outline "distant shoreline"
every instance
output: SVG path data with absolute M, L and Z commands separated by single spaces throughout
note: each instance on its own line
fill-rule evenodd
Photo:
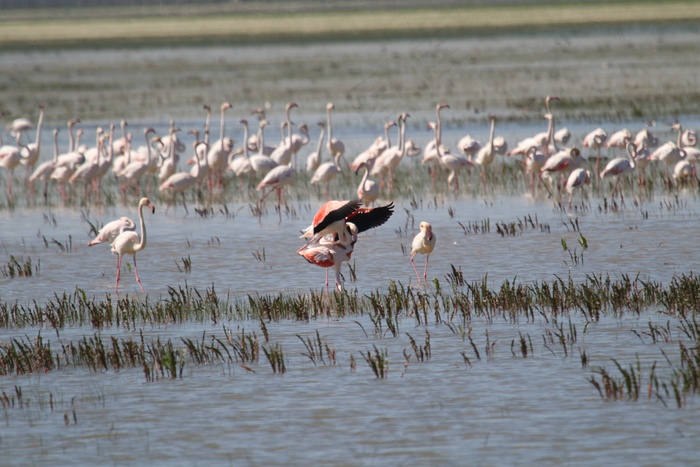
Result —
M 509 33 L 541 32 L 566 28 L 571 32 L 588 30 L 593 27 L 621 27 L 671 24 L 692 26 L 700 20 L 700 10 L 694 2 L 675 1 L 642 3 L 621 2 L 598 3 L 565 3 L 555 4 L 529 3 L 513 5 L 456 5 L 452 2 L 439 3 L 429 8 L 416 6 L 411 1 L 408 8 L 397 2 L 378 2 L 378 7 L 361 9 L 317 8 L 315 2 L 291 2 L 287 12 L 276 9 L 280 4 L 272 2 L 262 2 L 269 7 L 252 8 L 253 3 L 245 3 L 245 10 L 238 3 L 168 6 L 89 7 L 91 8 L 6 10 L 0 20 L 0 50 L 27 50 L 69 48 L 102 48 L 213 45 L 244 45 L 248 44 L 303 43 L 401 39 L 478 37 Z

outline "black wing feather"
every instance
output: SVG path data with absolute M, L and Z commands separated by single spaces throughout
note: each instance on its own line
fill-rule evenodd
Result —
M 333 211 L 329 212 L 322 222 L 321 222 L 314 227 L 313 233 L 316 234 L 322 231 L 327 227 L 336 221 L 344 219 L 360 208 L 362 202 L 360 199 L 356 199 L 347 202 L 347 203 Z
M 375 208 L 363 209 L 357 210 L 347 217 L 346 221 L 351 222 L 356 225 L 359 233 L 382 225 L 387 222 L 393 213 L 394 206 L 393 202 L 388 205 Z

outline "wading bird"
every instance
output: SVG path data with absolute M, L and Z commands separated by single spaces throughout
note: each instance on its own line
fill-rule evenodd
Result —
M 423 276 L 423 281 L 426 282 L 429 257 L 435 247 L 436 241 L 436 237 L 432 230 L 431 224 L 427 222 L 420 222 L 420 232 L 413 238 L 410 259 L 419 283 L 421 281 L 420 276 L 414 262 L 414 257 L 418 254 L 425 254 L 426 258 Z
M 143 197 L 140 201 L 138 207 L 138 215 L 141 229 L 141 233 L 140 237 L 135 231 L 125 231 L 118 235 L 114 240 L 111 247 L 112 253 L 117 255 L 116 292 L 118 294 L 118 287 L 120 279 L 121 262 L 124 255 L 132 255 L 135 273 L 135 278 L 142 291 L 145 292 L 139 277 L 136 260 L 136 253 L 143 250 L 146 246 L 147 239 L 145 223 L 143 215 L 143 207 L 148 206 L 153 214 L 155 211 L 155 207 L 148 198 Z

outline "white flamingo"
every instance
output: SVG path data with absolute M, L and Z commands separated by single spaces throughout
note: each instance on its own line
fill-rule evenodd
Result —
M 566 190 L 569 194 L 569 199 L 568 206 L 571 210 L 574 192 L 577 190 L 581 191 L 581 204 L 582 208 L 585 206 L 583 189 L 585 185 L 590 184 L 591 180 L 591 172 L 582 168 L 577 168 L 570 173 L 565 186 Z
M 628 141 L 627 148 L 628 158 L 621 157 L 610 160 L 607 164 L 605 168 L 600 174 L 600 178 L 602 179 L 613 176 L 617 178 L 610 195 L 612 200 L 616 190 L 619 190 L 622 205 L 625 206 L 624 196 L 620 188 L 621 179 L 634 172 L 635 168 L 636 148 L 635 144 Z
M 204 144 L 196 140 L 193 144 L 195 167 L 197 169 L 193 175 L 192 171 L 182 172 L 178 172 L 174 174 L 161 184 L 159 188 L 159 192 L 171 192 L 172 196 L 166 208 L 166 215 L 178 192 L 181 194 L 184 208 L 187 214 L 189 213 L 186 203 L 185 191 L 195 186 L 204 172 L 200 171 L 203 161 L 205 165 L 208 158 L 200 158 L 197 153 L 197 147 Z
M 427 275 L 429 256 L 433 252 L 436 242 L 436 237 L 433 232 L 431 224 L 427 222 L 420 222 L 420 232 L 413 238 L 410 257 L 410 261 L 416 274 L 419 284 L 421 281 L 420 276 L 414 262 L 414 257 L 418 254 L 422 254 L 426 255 L 426 258 L 423 275 L 423 281 L 427 282 Z
M 335 109 L 333 102 L 328 102 L 326 106 L 327 120 L 327 129 L 328 135 L 327 144 L 327 148 L 332 157 L 339 156 L 341 159 L 345 152 L 345 147 L 344 143 L 340 140 L 333 137 L 333 132 L 331 116 L 331 111 Z
M 48 184 L 52 173 L 56 165 L 59 153 L 58 146 L 58 137 L 59 129 L 55 128 L 53 131 L 54 147 L 54 155 L 52 160 L 46 161 L 38 165 L 30 176 L 29 179 L 29 183 L 33 185 L 34 182 L 38 180 L 44 181 L 44 188 L 43 192 L 45 203 L 47 202 L 48 196 Z
M 27 177 L 29 177 L 39 159 L 40 155 L 41 133 L 44 116 L 44 105 L 39 105 L 39 115 L 37 123 L 36 138 L 34 143 L 29 143 L 21 149 L 21 156 L 22 154 L 21 164 L 27 166 Z
M 357 156 L 350 165 L 351 170 L 356 171 L 362 162 L 372 162 L 384 152 L 387 148 L 391 147 L 389 132 L 390 128 L 397 125 L 394 121 L 385 122 L 384 129 L 385 137 L 378 136 L 368 148 Z
M 370 169 L 370 163 L 365 162 L 361 162 L 355 172 L 359 172 L 359 170 L 364 169 L 364 173 L 361 181 L 358 187 L 357 192 L 358 198 L 362 199 L 364 205 L 369 206 L 373 205 L 376 200 L 378 199 L 380 190 L 378 184 L 372 180 L 368 180 Z
M 321 163 L 322 155 L 323 144 L 325 135 L 325 123 L 321 122 L 318 122 L 318 126 L 320 127 L 320 133 L 317 145 L 316 151 L 311 153 L 307 158 L 306 163 L 306 169 L 308 173 L 313 173 L 317 170 Z
M 233 149 L 234 143 L 232 139 L 225 136 L 225 112 L 233 106 L 228 102 L 223 102 L 220 107 L 221 111 L 220 122 L 220 132 L 219 139 L 210 145 L 207 155 L 207 164 L 212 176 L 216 180 L 210 180 L 210 187 L 217 186 L 222 187 L 222 179 L 224 170 L 228 162 L 229 155 Z M 205 144 L 208 144 L 207 136 L 205 136 Z
M 399 136 L 398 146 L 393 146 L 385 150 L 375 161 L 375 163 L 371 171 L 371 175 L 382 175 L 388 172 L 389 182 L 388 181 L 389 190 L 393 190 L 393 172 L 399 164 L 406 153 L 405 134 L 406 120 L 410 115 L 406 113 L 403 113 L 398 116 Z
M 473 160 L 474 165 L 481 166 L 480 180 L 486 186 L 486 172 L 488 168 L 492 163 L 497 153 L 494 143 L 495 127 L 496 117 L 492 115 L 489 117 L 490 121 L 490 130 L 488 143 L 479 150 Z
M 447 182 L 448 188 L 454 181 L 455 191 L 459 191 L 459 183 L 458 172 L 464 169 L 473 167 L 475 165 L 466 156 L 459 154 L 454 154 L 447 152 L 443 153 L 442 150 L 443 150 L 437 129 L 437 125 L 433 122 L 428 122 L 428 128 L 433 130 L 435 134 L 435 147 L 438 148 L 438 156 L 441 165 L 449 171 Z
M 141 198 L 138 207 L 138 215 L 141 229 L 141 233 L 140 237 L 135 231 L 125 230 L 114 239 L 111 248 L 112 253 L 117 255 L 116 291 L 118 294 L 118 288 L 120 277 L 121 263 L 124 255 L 132 255 L 136 281 L 139 285 L 142 291 L 145 292 L 139 278 L 136 260 L 136 253 L 143 250 L 146 246 L 147 241 L 145 221 L 143 215 L 143 207 L 149 207 L 153 214 L 155 211 L 155 207 L 148 198 Z
M 131 219 L 125 216 L 123 216 L 118 219 L 107 223 L 99 230 L 95 238 L 88 243 L 87 246 L 92 246 L 103 243 L 112 243 L 119 235 L 125 231 L 135 231 L 135 222 Z

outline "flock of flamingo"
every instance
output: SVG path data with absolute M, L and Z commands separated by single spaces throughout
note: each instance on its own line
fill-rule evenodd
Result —
M 447 173 L 446 184 L 458 192 L 460 172 L 472 168 L 480 169 L 479 183 L 487 184 L 491 166 L 497 155 L 519 157 L 533 193 L 539 182 L 552 197 L 556 191 L 559 202 L 564 191 L 569 195 L 568 204 L 570 209 L 575 191 L 579 190 L 584 201 L 583 188 L 595 180 L 615 177 L 611 198 L 617 191 L 624 206 L 624 198 L 620 185 L 622 179 L 636 173 L 638 184 L 645 184 L 645 167 L 653 160 L 665 165 L 666 177 L 669 182 L 696 176 L 695 164 L 700 158 L 695 132 L 676 123 L 672 127 L 678 134 L 676 140 L 661 145 L 648 126 L 634 134 L 625 128 L 609 135 L 600 127 L 583 137 L 581 146 L 595 152 L 595 166 L 587 170 L 580 147 L 568 146 L 572 134 L 565 128 L 556 131 L 552 105 L 559 97 L 547 95 L 545 103 L 547 130 L 520 141 L 510 150 L 505 138 L 496 134 L 496 117 L 491 116 L 488 142 L 482 144 L 468 135 L 460 139 L 454 152 L 442 142 L 442 112 L 450 106 L 445 103 L 436 104 L 436 120 L 427 124 L 434 136 L 422 150 L 406 137 L 407 112 L 384 124 L 384 133 L 347 165 L 357 173 L 364 170 L 355 201 L 329 201 L 322 206 L 302 237 L 310 239 L 297 252 L 313 264 L 329 269 L 334 267 L 336 288 L 341 291 L 340 264 L 350 259 L 359 233 L 384 224 L 392 214 L 393 204 L 372 208 L 383 190 L 392 193 L 395 171 L 404 157 L 422 154 L 421 163 L 429 168 L 432 176 L 441 168 Z M 198 186 L 212 191 L 225 189 L 224 178 L 229 171 L 238 177 L 248 174 L 259 178 L 260 204 L 273 192 L 277 194 L 277 209 L 281 212 L 283 189 L 295 182 L 297 171 L 296 155 L 310 140 L 308 125 L 301 123 L 296 134 L 290 113 L 299 106 L 292 101 L 285 106 L 285 118 L 280 122 L 281 140 L 275 147 L 265 144 L 264 130 L 268 123 L 264 109 L 253 109 L 258 121 L 257 133 L 250 135 L 248 121 L 241 118 L 244 145 L 236 149 L 234 140 L 226 135 L 225 114 L 233 106 L 226 101 L 220 105 L 219 139 L 210 143 L 211 108 L 205 105 L 204 130 L 189 130 L 194 139 L 188 170 L 178 171 L 178 163 L 186 149 L 178 135 L 181 131 L 172 120 L 167 134 L 159 136 L 153 128 L 143 129 L 143 144 L 134 149 L 132 136 L 125 120 L 121 120 L 121 136 L 117 137 L 114 123 L 96 130 L 94 146 L 79 143 L 84 130 L 73 130 L 81 121 L 72 118 L 67 124 L 69 143 L 68 152 L 59 152 L 58 128 L 53 130 L 53 158 L 41 162 L 41 133 L 45 108 L 40 105 L 34 143 L 23 136 L 35 126 L 28 118 L 17 118 L 6 127 L 16 144 L 0 144 L 0 167 L 8 172 L 6 180 L 8 201 L 13 202 L 12 188 L 15 168 L 25 165 L 27 193 L 34 197 L 36 184 L 42 182 L 45 203 L 49 196 L 49 184 L 53 182 L 64 201 L 70 199 L 77 184 L 83 183 L 83 201 L 99 201 L 102 179 L 111 173 L 118 182 L 122 194 L 135 193 L 140 198 L 143 187 L 150 193 L 151 183 L 157 181 L 158 191 L 168 199 L 166 214 L 179 195 L 187 213 L 186 193 Z M 319 122 L 319 136 L 316 150 L 307 156 L 305 165 L 312 185 L 322 185 L 326 198 L 330 198 L 330 182 L 342 172 L 341 164 L 346 152 L 344 143 L 333 135 L 332 119 L 333 103 L 327 103 L 325 122 Z M 106 224 L 89 246 L 108 241 L 117 257 L 117 291 L 119 283 L 122 256 L 133 255 L 137 282 L 143 291 L 134 256 L 146 246 L 146 230 L 142 210 L 147 206 L 153 213 L 156 207 L 144 196 L 138 206 L 141 234 L 135 232 L 135 223 L 126 216 Z M 427 255 L 422 280 L 427 278 L 428 258 L 435 245 L 435 236 L 429 223 L 421 222 L 420 231 L 413 241 L 410 260 L 419 282 L 421 277 L 414 263 L 415 254 Z M 626 152 L 626 157 L 614 157 L 601 169 L 602 151 L 611 148 Z M 398 144 L 391 144 L 390 129 L 397 126 Z M 323 162 L 326 150 L 330 160 Z

